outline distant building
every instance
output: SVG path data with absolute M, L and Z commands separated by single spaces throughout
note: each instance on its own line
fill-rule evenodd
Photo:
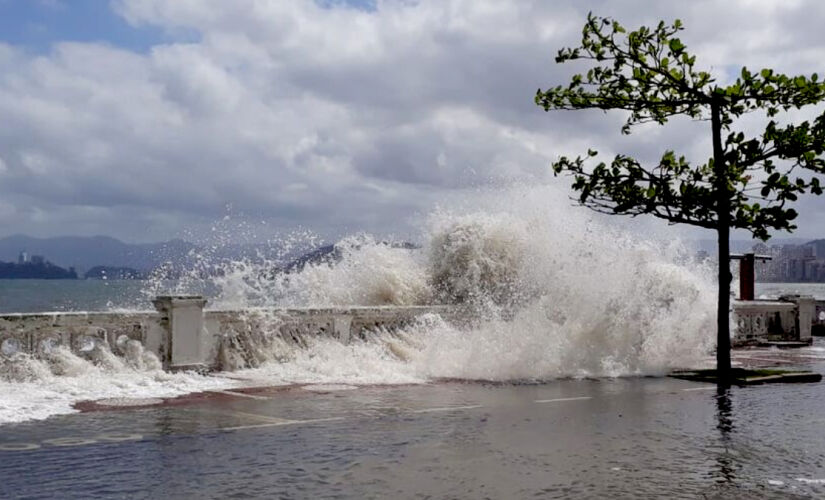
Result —
M 815 246 L 810 244 L 800 245 L 768 246 L 762 243 L 753 246 L 754 253 L 762 255 L 770 255 L 772 260 L 765 262 L 756 262 L 756 280 L 766 282 L 825 282 L 825 258 L 818 256 Z
M 77 279 L 77 272 L 72 268 L 67 270 L 49 262 L 42 256 L 33 256 L 29 257 L 24 251 L 20 253 L 17 263 L 9 262 L 0 262 L 0 279 Z

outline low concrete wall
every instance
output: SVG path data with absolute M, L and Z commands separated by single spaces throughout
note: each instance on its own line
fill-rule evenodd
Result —
M 96 344 L 104 344 L 115 353 L 123 353 L 128 340 L 140 341 L 145 349 L 156 354 L 166 369 L 220 369 L 256 366 L 265 360 L 277 359 L 279 354 L 295 346 L 304 347 L 315 337 L 323 336 L 335 338 L 345 343 L 364 338 L 378 330 L 393 332 L 424 314 L 438 314 L 448 321 L 465 320 L 460 309 L 448 306 L 305 308 L 266 308 L 235 310 L 203 310 L 207 300 L 197 296 L 161 296 L 153 301 L 157 311 L 86 313 L 0 314 L 0 356 L 11 356 L 18 352 L 41 356 L 59 346 L 64 346 L 81 355 L 93 351 Z M 744 345 L 771 340 L 791 340 L 810 342 L 812 329 L 825 328 L 825 301 L 816 302 L 811 297 L 788 296 L 779 301 L 734 301 L 733 309 L 736 326 L 733 345 Z
M 58 346 L 65 346 L 80 355 L 93 350 L 96 344 L 104 344 L 114 352 L 122 353 L 127 340 L 136 340 L 159 357 L 165 369 L 214 369 L 255 366 L 273 354 L 267 350 L 278 344 L 305 346 L 313 336 L 330 336 L 345 343 L 360 338 L 375 330 L 394 331 L 424 314 L 437 313 L 448 319 L 456 317 L 456 309 L 445 306 L 313 308 L 302 309 L 266 308 L 235 310 L 204 310 L 206 300 L 198 296 L 160 296 L 153 301 L 157 311 L 89 313 L 0 314 L 0 356 L 12 356 L 19 351 L 41 357 Z
M 784 341 L 811 342 L 813 329 L 818 319 L 817 302 L 810 296 L 789 295 L 781 297 L 778 301 L 761 300 L 733 302 L 733 314 L 736 327 L 733 340 L 733 346 L 745 345 L 771 341 Z
M 792 303 L 776 301 L 733 301 L 734 320 L 736 327 L 733 340 L 733 345 L 744 345 L 767 340 L 771 336 L 778 336 L 791 333 L 795 323 L 796 305 Z
M 344 343 L 365 338 L 370 332 L 385 331 L 394 332 L 425 314 L 437 314 L 448 320 L 454 320 L 458 315 L 456 309 L 448 306 L 384 306 L 378 307 L 316 308 L 310 309 L 285 309 L 267 308 L 240 310 L 206 310 L 204 316 L 204 333 L 200 346 L 208 359 L 213 359 L 218 368 L 232 368 L 256 366 L 266 360 L 278 358 L 278 347 L 294 345 L 305 347 L 313 337 L 328 337 L 337 339 Z M 228 357 L 231 352 L 233 359 Z
M 115 352 L 119 352 L 124 340 L 137 340 L 146 345 L 152 343 L 159 346 L 165 333 L 159 322 L 157 312 L 147 312 L 109 313 L 56 313 L 10 314 L 0 315 L 0 355 L 11 355 L 18 351 L 37 355 L 46 353 L 59 346 L 66 346 L 76 352 L 91 351 L 96 343 L 105 343 Z

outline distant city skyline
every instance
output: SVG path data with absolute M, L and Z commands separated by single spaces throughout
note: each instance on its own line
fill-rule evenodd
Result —
M 422 214 L 482 189 L 514 183 L 554 186 L 566 196 L 570 179 L 551 175 L 548 164 L 560 155 L 581 154 L 592 146 L 605 154 L 625 152 L 649 161 L 669 147 L 697 162 L 711 155 L 706 122 L 680 121 L 665 129 L 645 125 L 629 136 L 619 134 L 623 113 L 545 114 L 532 103 L 536 88 L 563 83 L 584 66 L 562 67 L 552 62 L 559 47 L 577 44 L 587 11 L 618 18 L 627 28 L 680 17 L 686 27 L 682 39 L 721 83 L 734 79 L 743 65 L 789 73 L 825 73 L 825 38 L 818 21 L 825 17 L 825 4 L 811 0 L 782 3 L 758 0 L 677 2 L 538 1 L 497 2 L 450 0 L 320 1 L 254 0 L 171 2 L 167 0 L 0 0 L 0 236 L 20 233 L 41 237 L 104 234 L 134 243 L 202 237 L 229 217 L 234 231 L 263 237 L 302 228 L 329 240 L 358 231 L 406 236 L 415 233 Z M 825 198 L 808 196 L 797 202 L 799 231 L 789 237 L 814 238 L 825 233 Z M 698 238 L 707 233 L 667 227 L 668 232 Z M 654 222 L 638 222 L 641 232 Z
M 753 246 L 753 250 L 756 254 L 770 256 L 771 260 L 757 262 L 755 266 L 757 280 L 761 281 L 782 282 L 825 282 L 825 238 L 808 245 L 769 245 L 762 243 Z

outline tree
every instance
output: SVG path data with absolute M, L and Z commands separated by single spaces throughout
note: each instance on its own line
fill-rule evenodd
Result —
M 552 165 L 555 174 L 570 173 L 579 203 L 599 212 L 634 216 L 648 214 L 675 224 L 686 224 L 714 230 L 718 233 L 717 369 L 721 378 L 730 376 L 730 340 L 729 321 L 731 277 L 729 267 L 731 227 L 747 230 L 755 237 L 767 241 L 771 230 L 793 230 L 797 212 L 787 205 L 803 193 L 823 193 L 817 174 L 825 173 L 825 112 L 814 120 L 782 125 L 774 119 L 781 113 L 817 103 L 825 99 L 825 82 L 820 82 L 818 75 L 790 77 L 767 69 L 754 73 L 743 67 L 736 81 L 728 86 L 719 85 L 710 73 L 695 68 L 696 59 L 676 35 L 683 27 L 679 19 L 668 25 L 661 21 L 655 29 L 645 27 L 629 32 L 613 19 L 589 15 L 583 29 L 581 46 L 559 50 L 556 63 L 582 59 L 594 64 L 585 74 L 575 74 L 568 85 L 538 91 L 534 101 L 546 111 L 592 109 L 630 111 L 621 133 L 629 134 L 634 125 L 652 122 L 663 126 L 675 115 L 711 121 L 712 157 L 697 166 L 668 149 L 658 162 L 648 165 L 622 154 L 592 167 L 589 160 L 599 154 L 593 150 L 575 158 L 562 157 Z M 761 135 L 751 138 L 733 128 L 737 118 L 758 111 L 767 123 Z

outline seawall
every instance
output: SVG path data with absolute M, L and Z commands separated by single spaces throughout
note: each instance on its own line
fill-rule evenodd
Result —
M 376 331 L 393 332 L 428 314 L 437 314 L 448 321 L 466 321 L 466 315 L 454 305 L 308 308 L 252 308 L 229 310 L 206 309 L 206 300 L 199 296 L 159 296 L 153 302 L 155 311 L 93 312 L 63 312 L 0 314 L 0 356 L 10 357 L 19 352 L 42 357 L 58 347 L 66 347 L 79 356 L 90 355 L 95 349 L 106 348 L 117 354 L 123 354 L 138 341 L 146 350 L 155 354 L 167 370 L 220 370 L 255 366 L 271 358 L 279 343 L 304 347 L 315 337 L 330 337 L 345 343 L 362 338 Z M 733 344 L 739 346 L 769 342 L 785 342 L 810 343 L 812 335 L 825 333 L 825 301 L 815 301 L 812 297 L 789 296 L 777 301 L 735 301 L 732 308 L 735 325 Z
M 153 301 L 156 311 L 114 312 L 71 312 L 16 314 L 0 314 L 0 356 L 10 356 L 20 352 L 42 357 L 60 345 L 79 355 L 84 355 L 104 346 L 116 353 L 124 353 L 130 342 L 140 342 L 146 350 L 156 354 L 166 370 L 196 369 L 208 370 L 257 365 L 262 359 L 261 351 L 273 342 L 306 343 L 312 336 L 330 336 L 346 343 L 376 330 L 394 331 L 427 314 L 438 314 L 447 319 L 456 317 L 456 309 L 449 306 L 399 306 L 308 308 L 255 308 L 235 310 L 205 310 L 206 300 L 198 296 L 159 296 Z

